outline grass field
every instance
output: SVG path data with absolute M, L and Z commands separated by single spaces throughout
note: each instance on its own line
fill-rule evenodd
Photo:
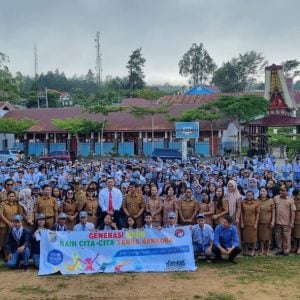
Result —
M 133 299 L 175 299 L 230 300 L 249 299 L 253 300 L 266 299 L 300 299 L 300 256 L 292 255 L 288 257 L 237 257 L 237 265 L 225 261 L 211 264 L 200 261 L 196 272 L 186 273 L 154 273 L 102 274 L 65 276 L 59 275 L 45 276 L 41 277 L 36 275 L 36 271 L 32 269 L 26 273 L 19 270 L 9 271 L 4 265 L 0 265 L 0 283 L 1 299 Z

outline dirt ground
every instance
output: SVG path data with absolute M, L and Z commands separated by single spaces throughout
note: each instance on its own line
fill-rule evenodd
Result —
M 60 275 L 44 276 L 37 276 L 36 270 L 32 269 L 28 272 L 24 272 L 20 270 L 9 271 L 2 265 L 0 271 L 0 299 L 114 299 L 195 299 L 214 300 L 218 299 L 222 300 L 243 299 L 261 300 L 272 299 L 300 299 L 300 290 L 299 277 L 294 278 L 282 281 L 275 279 L 274 281 L 252 280 L 247 277 L 241 280 L 241 273 L 236 273 L 239 264 L 225 266 L 220 269 L 214 264 L 210 264 L 199 262 L 197 272 L 185 273 L 136 273 L 112 275 L 108 274 L 83 275 L 65 276 Z

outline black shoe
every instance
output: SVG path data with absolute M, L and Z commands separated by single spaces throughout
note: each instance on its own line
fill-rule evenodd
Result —
M 281 255 L 285 256 L 289 256 L 289 253 L 284 253 Z
M 26 272 L 30 269 L 29 268 L 26 264 L 24 267 L 23 265 L 23 271 Z
M 279 251 L 275 253 L 276 256 L 283 255 L 283 252 L 281 251 Z
M 238 264 L 237 263 L 235 260 L 231 259 L 228 261 L 234 264 Z

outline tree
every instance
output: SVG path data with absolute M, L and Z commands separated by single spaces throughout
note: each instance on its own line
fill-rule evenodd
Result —
M 8 133 L 18 135 L 26 133 L 30 127 L 31 127 L 37 123 L 37 121 L 30 119 L 26 118 L 18 120 L 13 118 L 7 118 L 3 117 L 5 118 L 0 118 L 0 132 L 4 134 L 5 141 L 6 139 L 6 134 Z
M 110 113 L 115 112 L 119 112 L 125 110 L 125 107 L 119 106 L 100 105 L 96 105 L 96 106 L 87 107 L 86 110 L 90 113 L 94 113 L 98 114 L 98 113 L 102 114 L 103 118 L 104 118 L 101 124 L 102 124 L 101 129 L 100 152 L 100 155 L 103 155 L 103 140 L 104 128 L 107 124 L 107 117 Z
M 167 114 L 169 110 L 168 106 L 166 105 L 153 105 L 151 106 L 129 106 L 129 108 L 128 109 L 130 114 L 139 119 L 143 119 L 150 114 L 151 118 L 152 138 L 152 152 L 154 149 L 154 116 L 157 114 Z
M 220 110 L 220 112 L 229 118 L 236 120 L 238 124 L 239 136 L 239 152 L 241 153 L 242 148 L 241 127 L 243 122 L 249 122 L 253 120 L 257 117 L 266 114 L 269 102 L 264 98 L 259 96 L 253 95 L 245 95 L 240 97 L 228 96 L 221 96 L 215 103 L 216 107 Z
M 162 91 L 157 90 L 159 89 L 143 88 L 145 89 L 140 89 L 135 91 L 133 94 L 134 97 L 141 98 L 149 100 L 155 100 L 160 98 L 168 94 Z
M 17 101 L 20 97 L 20 89 L 19 91 L 18 85 L 10 72 L 8 66 L 7 68 L 7 63 L 9 63 L 9 57 L 3 53 L 0 52 L 0 101 L 9 101 L 13 103 L 17 103 Z
M 214 153 L 213 142 L 213 121 L 220 118 L 221 114 L 216 105 L 214 102 L 210 102 L 202 105 L 196 108 L 184 111 L 181 116 L 182 117 L 176 117 L 170 116 L 169 119 L 170 121 L 183 122 L 192 122 L 196 121 L 205 120 L 210 121 L 211 137 L 211 155 L 212 157 Z
M 236 92 L 242 92 L 251 90 L 256 81 L 257 75 L 262 71 L 266 64 L 266 62 L 263 55 L 254 51 L 250 51 L 243 54 L 239 54 L 238 58 L 234 57 L 229 61 L 224 63 L 215 73 L 212 79 L 212 82 L 219 87 L 221 91 L 225 93 Z
M 146 61 L 143 57 L 142 54 L 142 48 L 137 48 L 139 49 L 134 50 L 130 56 L 127 64 L 126 67 L 127 68 L 129 73 L 128 80 L 129 89 L 132 91 L 136 89 L 141 89 L 145 86 L 143 68 Z
M 212 75 L 216 68 L 216 65 L 205 48 L 201 42 L 199 45 L 193 43 L 190 49 L 184 54 L 182 58 L 179 62 L 179 74 L 185 77 L 190 77 L 189 82 L 194 85 L 198 84 L 203 83 L 207 80 L 210 75 Z
M 298 60 L 294 59 L 295 60 L 288 60 L 282 63 L 283 67 L 283 71 L 285 76 L 287 77 L 291 77 L 293 78 L 299 75 L 300 75 L 300 70 L 295 70 L 299 67 L 300 63 Z
M 89 120 L 85 118 L 81 117 L 76 118 L 56 119 L 52 119 L 52 124 L 70 133 L 75 134 L 87 134 L 93 132 L 98 132 L 103 127 L 102 122 L 95 121 L 93 120 Z

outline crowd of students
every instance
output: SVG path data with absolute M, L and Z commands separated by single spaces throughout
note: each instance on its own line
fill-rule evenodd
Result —
M 220 157 L 212 161 L 169 162 L 144 160 L 131 160 L 117 161 L 113 159 L 105 161 L 90 159 L 87 163 L 83 160 L 71 162 L 33 163 L 26 164 L 20 163 L 9 165 L 0 162 L 1 175 L 0 180 L 0 244 L 3 256 L 9 267 L 17 266 L 22 257 L 24 269 L 28 270 L 28 260 L 31 255 L 35 265 L 39 265 L 39 251 L 40 231 L 46 229 L 61 231 L 72 230 L 140 230 L 146 228 L 156 228 L 161 230 L 165 227 L 191 226 L 195 255 L 205 255 L 208 261 L 213 257 L 220 259 L 227 254 L 232 262 L 240 251 L 245 255 L 271 255 L 271 247 L 277 248 L 276 255 L 289 255 L 292 245 L 295 252 L 300 255 L 300 197 L 299 192 L 300 170 L 299 157 L 292 162 L 286 160 L 281 166 L 277 166 L 276 160 L 269 155 L 265 157 L 244 158 L 243 166 L 238 166 L 234 160 Z

